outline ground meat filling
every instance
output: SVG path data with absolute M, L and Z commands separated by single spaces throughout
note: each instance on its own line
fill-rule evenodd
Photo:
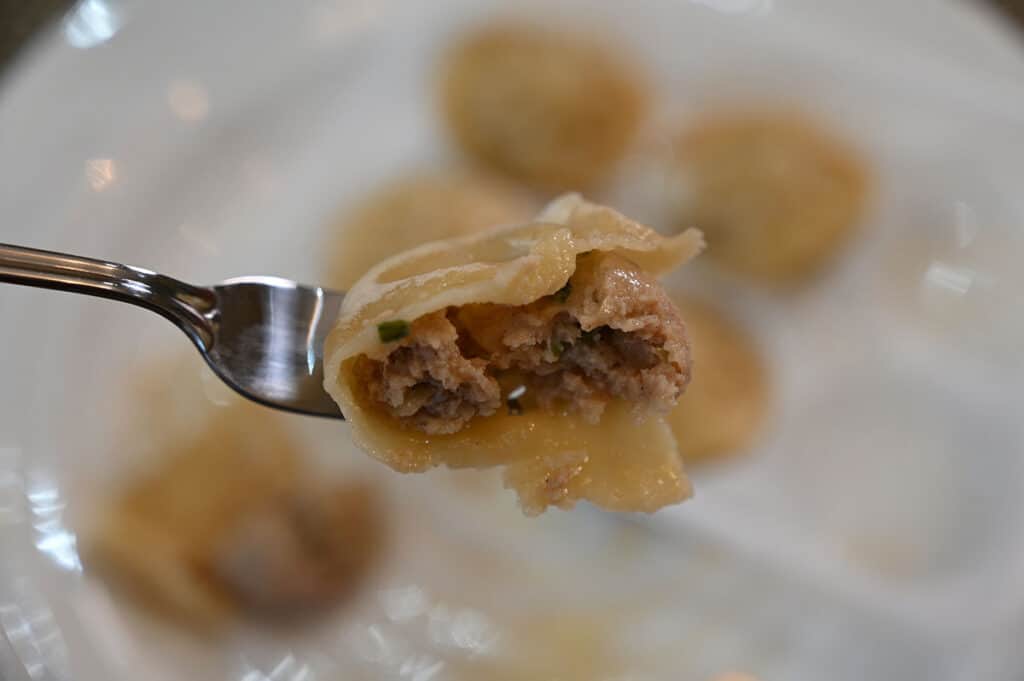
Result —
M 457 329 L 442 311 L 419 318 L 412 324 L 407 338 L 381 362 L 362 357 L 356 366 L 356 372 L 369 397 L 382 405 L 394 416 L 407 425 L 431 435 L 457 432 L 476 415 L 491 415 L 501 404 L 501 393 L 497 380 L 487 372 L 488 364 L 485 359 L 465 357 L 459 347 Z
M 515 403 L 576 411 L 592 422 L 598 420 L 609 401 L 617 398 L 634 404 L 638 409 L 665 412 L 675 404 L 689 380 L 690 360 L 684 325 L 674 304 L 660 285 L 631 261 L 615 254 L 591 253 L 579 257 L 576 272 L 563 290 L 522 307 L 478 303 L 427 315 L 413 322 L 409 332 L 383 360 L 360 359 L 356 369 L 368 396 L 409 427 L 431 434 L 458 432 L 476 415 L 491 415 L 502 405 L 503 393 L 515 392 Z

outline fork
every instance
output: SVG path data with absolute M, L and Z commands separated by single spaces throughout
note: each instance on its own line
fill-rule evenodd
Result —
M 344 418 L 323 387 L 322 347 L 324 338 L 336 319 L 344 294 L 275 277 L 255 276 L 235 278 L 207 287 L 193 285 L 141 268 L 77 256 L 0 243 L 0 281 L 101 297 L 137 305 L 166 317 L 188 336 L 215 374 L 241 395 L 269 407 L 316 416 Z

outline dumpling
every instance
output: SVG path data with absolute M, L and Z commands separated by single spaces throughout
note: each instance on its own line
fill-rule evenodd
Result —
M 329 285 L 345 290 L 351 287 L 360 276 L 385 258 L 426 242 L 482 231 L 493 226 L 520 223 L 530 218 L 537 210 L 532 201 L 518 187 L 484 174 L 468 172 L 415 173 L 379 187 L 365 197 L 336 229 L 338 233 L 330 253 Z
M 456 142 L 464 152 L 482 165 L 542 191 L 551 192 L 598 187 L 608 179 L 638 133 L 649 103 L 644 73 L 611 40 L 559 29 L 514 23 L 498 23 L 481 28 L 462 37 L 448 54 L 442 69 L 441 102 L 445 120 Z
M 822 271 L 847 244 L 865 212 L 870 186 L 869 170 L 856 152 L 816 123 L 798 114 L 759 112 L 731 114 L 722 112 L 694 125 L 679 138 L 675 148 L 685 188 L 678 209 L 678 225 L 696 225 L 706 234 L 710 259 L 733 271 L 764 283 L 798 283 Z
M 688 296 L 676 294 L 673 298 L 684 316 L 697 370 L 693 381 L 668 418 L 680 444 L 680 451 L 687 466 L 709 463 L 744 451 L 755 441 L 770 411 L 771 400 L 768 371 L 757 344 L 744 328 L 716 307 Z
M 527 513 L 538 513 L 551 504 L 568 508 L 581 497 L 611 510 L 651 512 L 691 494 L 673 434 L 664 419 L 682 393 L 690 377 L 690 349 L 678 310 L 655 278 L 697 255 L 703 242 L 695 229 L 667 238 L 608 209 L 567 194 L 550 204 L 533 223 L 427 244 L 387 259 L 368 272 L 345 297 L 338 322 L 325 343 L 325 386 L 351 425 L 355 443 L 399 472 L 419 472 L 442 464 L 454 468 L 505 466 L 506 485 L 515 488 Z
M 300 441 L 286 427 L 286 420 L 234 395 L 224 393 L 225 405 L 211 413 L 207 400 L 195 400 L 195 383 L 186 379 L 188 364 L 174 362 L 153 373 L 158 382 L 144 385 L 145 394 L 156 391 L 154 402 L 140 405 L 141 413 L 159 421 L 142 420 L 144 432 L 154 439 L 156 462 L 97 507 L 95 519 L 80 536 L 85 564 L 159 612 L 212 633 L 239 617 L 279 621 L 326 610 L 358 592 L 383 555 L 387 522 L 379 490 L 361 478 L 331 479 L 305 463 Z M 174 423 L 182 413 L 191 415 L 195 406 L 208 412 L 188 429 Z M 168 393 L 191 398 L 183 407 L 167 406 Z

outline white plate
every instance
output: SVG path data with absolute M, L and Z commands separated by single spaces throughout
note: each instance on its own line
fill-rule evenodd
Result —
M 619 28 L 665 85 L 665 107 L 684 117 L 712 99 L 781 96 L 828 119 L 864 149 L 878 170 L 881 193 L 866 236 L 822 288 L 785 302 L 737 289 L 733 299 L 766 341 L 777 375 L 777 417 L 760 450 L 734 466 L 699 477 L 699 498 L 640 528 L 585 509 L 523 521 L 505 493 L 487 504 L 451 498 L 448 473 L 418 479 L 381 476 L 398 496 L 401 541 L 374 590 L 354 609 L 305 637 L 272 640 L 250 631 L 222 646 L 199 645 L 138 617 L 78 568 L 74 528 L 129 447 L 115 437 L 131 412 L 120 397 L 127 377 L 164 351 L 179 357 L 186 343 L 160 318 L 104 302 L 14 288 L 0 290 L 0 601 L 0 674 L 5 679 L 138 679 L 480 678 L 488 660 L 512 655 L 522 675 L 572 675 L 571 663 L 545 662 L 545 650 L 522 641 L 522 623 L 607 612 L 596 636 L 624 666 L 615 678 L 702 679 L 738 667 L 771 679 L 1006 678 L 1022 670 L 1014 641 L 1024 627 L 1024 513 L 1020 369 L 1023 231 L 1024 61 L 1006 29 L 968 5 L 941 2 L 887 3 L 645 0 L 627 3 L 527 3 L 567 19 L 577 15 Z M 324 264 L 315 256 L 337 208 L 397 171 L 450 157 L 431 114 L 429 82 L 436 53 L 453 29 L 499 3 L 453 0 L 172 3 L 81 2 L 73 19 L 42 38 L 6 80 L 0 107 L 2 240 L 112 258 L 203 282 L 262 272 L 315 282 Z M 295 425 L 325 456 L 368 467 L 345 443 L 344 425 L 297 420 Z M 920 258 L 922 277 L 909 277 L 903 258 Z

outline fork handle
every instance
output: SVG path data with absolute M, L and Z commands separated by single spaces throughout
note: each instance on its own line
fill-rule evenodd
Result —
M 217 314 L 217 295 L 212 289 L 194 286 L 142 268 L 78 256 L 0 243 L 0 281 L 30 286 L 78 293 L 125 302 L 157 312 L 174 323 L 202 349 L 208 349 L 212 345 Z

